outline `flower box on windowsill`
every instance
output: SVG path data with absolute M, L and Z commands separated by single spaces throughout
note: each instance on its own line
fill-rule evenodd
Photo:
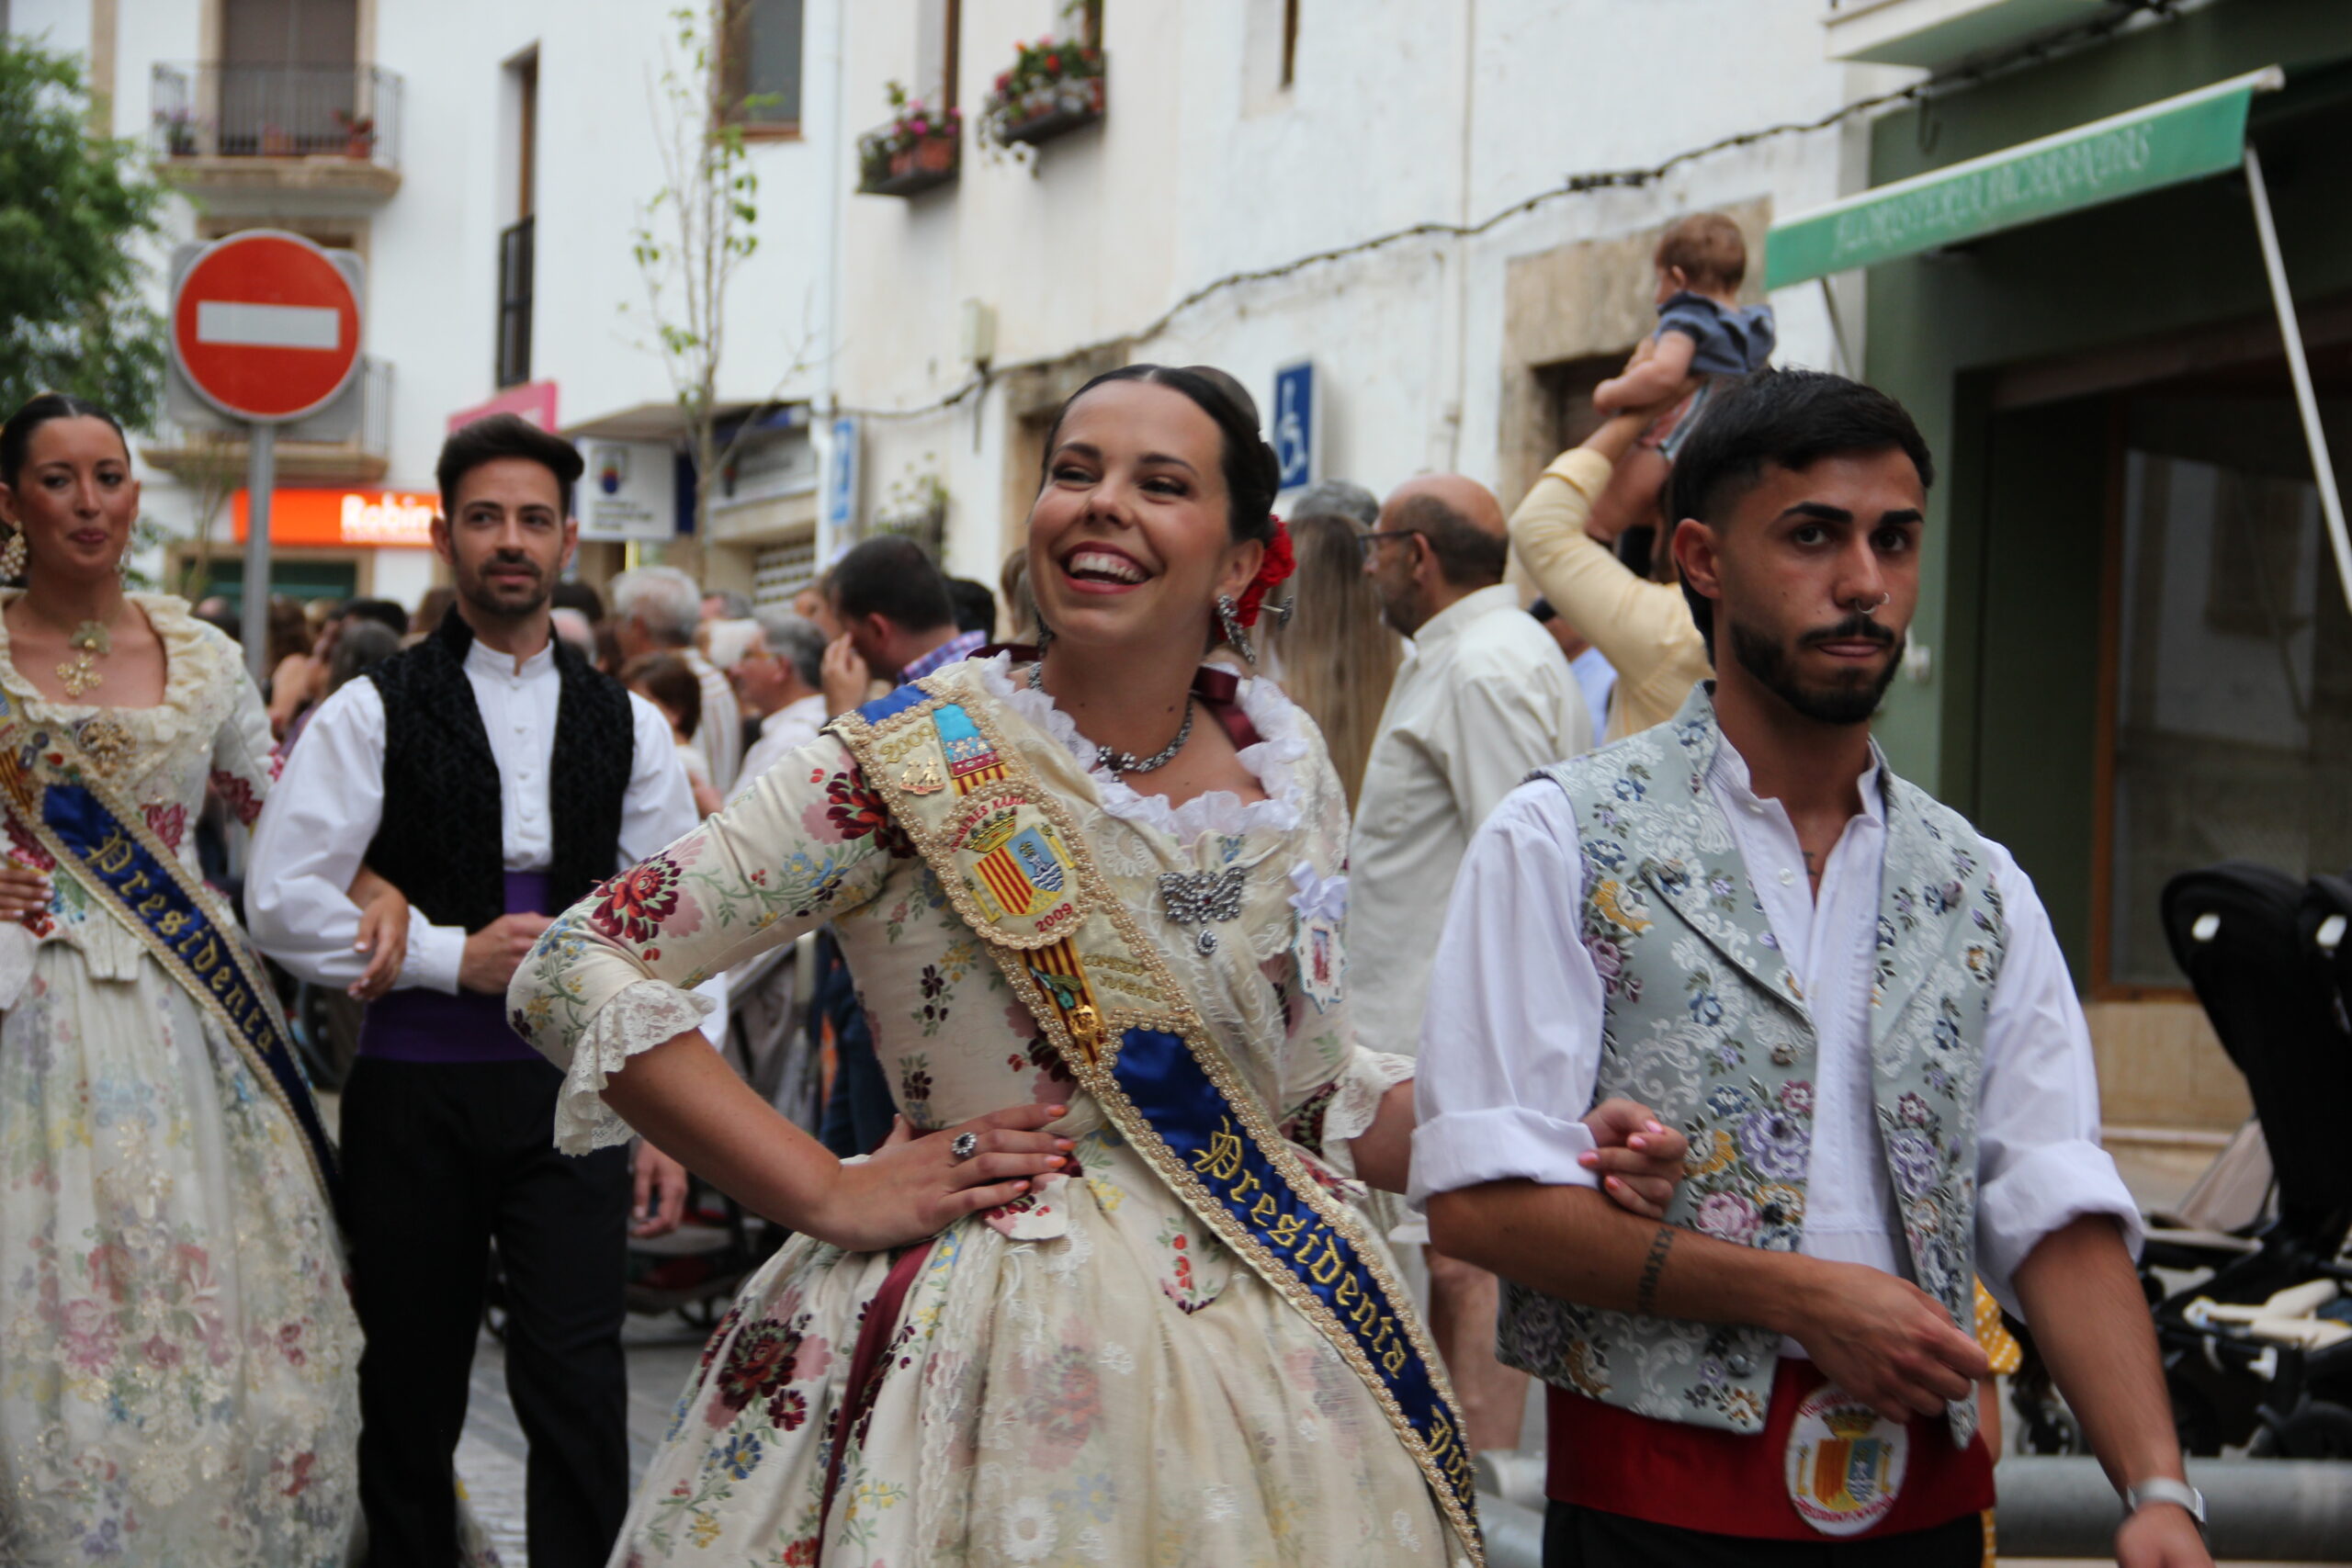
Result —
M 1023 143 L 1035 146 L 1101 119 L 1105 108 L 1105 77 L 1067 79 L 1035 89 L 999 111 L 996 137 L 1003 144 Z
M 956 181 L 960 169 L 960 137 L 942 136 L 926 137 L 911 146 L 892 152 L 884 159 L 868 160 L 859 187 L 862 193 L 908 197 Z

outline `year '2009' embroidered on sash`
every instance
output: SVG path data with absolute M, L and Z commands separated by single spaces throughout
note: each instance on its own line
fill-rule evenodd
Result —
M 1319 1330 L 1367 1385 L 1429 1483 L 1441 1510 L 1474 1562 L 1484 1563 L 1464 1431 L 1432 1352 L 1388 1269 L 1363 1245 L 1359 1222 L 1321 1186 L 1275 1130 L 1273 1118 L 1210 1038 L 1161 959 L 1104 882 L 1062 803 L 996 735 L 989 716 L 933 688 L 934 676 L 839 718 L 832 727 L 1042 1029 L 1070 1076 L 1193 1213 Z M 1114 1005 L 1096 994 L 1088 963 L 1114 976 L 1112 989 L 1143 1007 Z
M 137 813 L 115 796 L 64 726 L 32 726 L 0 694 L 0 784 L 7 809 L 75 883 L 137 938 L 167 975 L 223 1028 L 265 1091 L 280 1102 L 302 1135 L 315 1179 L 332 1203 L 335 1173 L 334 1152 L 266 976 L 242 938 L 218 918 L 209 897 Z

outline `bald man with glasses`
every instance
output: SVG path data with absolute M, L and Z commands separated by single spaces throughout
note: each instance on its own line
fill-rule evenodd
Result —
M 1431 975 L 1431 933 L 1443 919 L 1454 879 L 1472 836 L 1496 805 L 1534 770 L 1581 753 L 1592 745 L 1593 723 L 1566 658 L 1503 581 L 1509 546 L 1505 516 L 1491 491 L 1462 475 L 1430 475 L 1412 479 L 1390 495 L 1361 545 L 1387 623 L 1414 645 L 1397 671 L 1368 761 L 1351 846 L 1347 938 L 1351 1010 L 1360 1041 L 1374 1050 L 1417 1055 Z M 1430 1257 L 1430 1325 L 1462 1399 L 1474 1449 L 1516 1446 L 1527 1380 L 1495 1361 L 1491 1338 L 1498 1290 L 1491 1273 Z

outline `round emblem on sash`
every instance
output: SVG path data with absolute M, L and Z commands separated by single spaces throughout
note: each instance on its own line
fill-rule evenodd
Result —
M 1815 1391 L 1799 1405 L 1787 1438 L 1785 1461 L 1786 1489 L 1798 1514 L 1810 1528 L 1827 1536 L 1859 1535 L 1882 1520 L 1893 1507 L 1905 1477 L 1908 1427 L 1890 1421 L 1833 1383 Z

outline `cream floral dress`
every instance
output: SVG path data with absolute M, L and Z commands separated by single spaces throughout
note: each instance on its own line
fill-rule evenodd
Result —
M 939 1128 L 1016 1101 L 1068 1102 L 1078 1170 L 1009 1211 L 968 1218 L 937 1237 L 909 1286 L 874 1383 L 846 1387 L 864 1314 L 895 1260 L 796 1238 L 746 1284 L 678 1403 L 675 1424 L 632 1505 L 615 1562 L 636 1564 L 1112 1564 L 1247 1568 L 1260 1564 L 1438 1565 L 1464 1560 L 1422 1477 L 1365 1387 L 1312 1325 L 1207 1233 L 1070 1081 L 839 741 L 829 736 L 774 766 L 742 800 L 567 914 L 545 936 L 511 991 L 518 1025 L 569 1074 L 557 1137 L 575 1151 L 625 1135 L 596 1091 L 627 1057 L 696 1025 L 705 1005 L 681 988 L 829 919 L 840 932 L 900 1110 L 921 1128 Z M 1303 994 L 1292 952 L 1303 905 L 1337 899 L 1347 825 L 1342 793 L 1311 723 L 1268 682 L 1245 683 L 1241 701 L 1262 740 L 1240 754 L 1269 798 L 1211 794 L 1175 809 L 1091 767 L 1092 750 L 1045 694 L 1015 684 L 1001 657 L 950 666 L 926 683 L 985 708 L 1039 784 L 1063 796 L 1118 896 L 1159 945 L 1220 1047 L 1250 1079 L 1312 1167 L 1353 1197 L 1347 1146 L 1410 1062 L 1357 1050 L 1342 1010 L 1321 1010 Z M 1245 870 L 1243 906 L 1204 953 L 1198 929 L 1172 924 L 1158 895 L 1163 872 Z
M 342 1563 L 356 1511 L 356 1362 L 360 1345 L 332 1216 L 310 1168 L 302 1136 L 217 1024 L 71 876 L 51 873 L 57 891 L 49 913 L 28 926 L 0 926 L 0 1562 L 186 1568 L 327 1568 Z M 170 597 L 132 594 L 163 640 L 169 664 L 164 700 L 155 707 L 110 710 L 49 703 L 16 671 L 0 622 L 0 681 L 9 702 L 42 722 L 78 723 L 102 712 L 118 725 L 114 783 L 193 872 L 193 825 L 209 784 L 249 823 L 271 778 L 268 723 L 233 644 Z M 49 870 L 49 857 L 18 820 L 7 818 L 7 853 Z

